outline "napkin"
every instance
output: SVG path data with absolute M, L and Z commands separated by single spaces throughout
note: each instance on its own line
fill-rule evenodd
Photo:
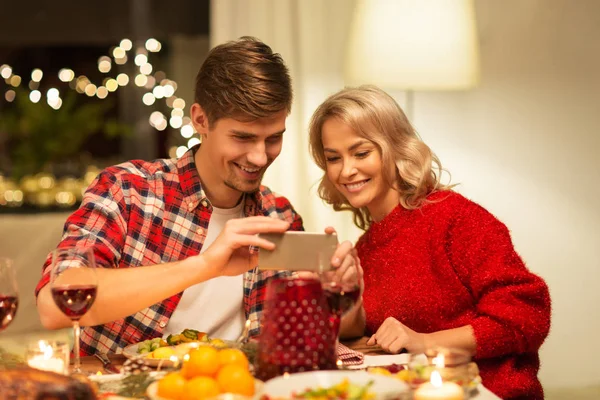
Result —
M 364 354 L 360 352 L 353 350 L 342 344 L 338 343 L 337 347 L 337 351 L 338 359 L 341 360 L 344 366 L 355 365 L 362 365 L 364 358 Z

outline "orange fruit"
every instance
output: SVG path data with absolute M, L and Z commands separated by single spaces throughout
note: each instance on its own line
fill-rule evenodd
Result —
M 161 379 L 158 383 L 157 392 L 158 396 L 163 398 L 168 399 L 178 400 L 183 392 L 186 381 L 184 377 L 178 373 L 171 373 Z
M 219 351 L 218 355 L 219 365 L 221 366 L 233 364 L 239 365 L 247 369 L 249 368 L 249 362 L 245 354 L 241 350 L 233 348 L 226 348 L 228 349 L 223 349 Z
M 189 358 L 183 365 L 181 373 L 188 379 L 198 376 L 214 376 L 219 369 L 218 352 L 216 349 L 211 346 L 201 346 L 195 349 L 194 349 L 189 352 Z
M 186 382 L 180 400 L 200 400 L 216 396 L 220 394 L 220 390 L 218 385 L 216 381 L 212 378 L 204 376 L 198 376 Z
M 255 386 L 254 379 L 246 367 L 235 364 L 230 364 L 222 367 L 217 374 L 217 382 L 222 392 L 229 393 L 239 394 L 247 396 L 254 396 Z

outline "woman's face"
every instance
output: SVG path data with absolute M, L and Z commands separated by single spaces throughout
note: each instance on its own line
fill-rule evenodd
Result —
M 337 118 L 330 118 L 322 125 L 322 141 L 326 163 L 326 175 L 329 180 L 354 208 L 367 207 L 374 221 L 379 221 L 399 204 L 398 192 L 385 182 L 383 171 L 383 164 L 380 151 L 374 143 L 360 136 L 349 126 Z

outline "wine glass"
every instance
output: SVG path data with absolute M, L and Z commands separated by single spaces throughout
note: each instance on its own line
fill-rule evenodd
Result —
M 0 258 L 0 331 L 3 331 L 13 320 L 17 311 L 18 305 L 18 290 L 16 280 L 16 275 L 12 260 L 7 258 Z
M 74 364 L 73 373 L 81 375 L 80 358 L 80 331 L 79 320 L 90 309 L 96 298 L 98 283 L 93 252 L 91 248 L 77 247 L 61 248 L 54 250 L 52 257 L 51 291 L 54 302 L 63 313 L 72 320 L 74 331 Z
M 320 281 L 331 312 L 330 323 L 336 338 L 339 338 L 340 325 L 342 316 L 351 310 L 360 297 L 360 280 L 359 271 L 357 265 L 353 264 L 346 266 L 343 265 L 335 269 L 331 269 L 325 266 L 330 265 L 330 260 L 324 260 L 322 255 L 319 255 Z

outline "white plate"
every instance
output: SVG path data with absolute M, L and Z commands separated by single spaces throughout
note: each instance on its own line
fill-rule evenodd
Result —
M 401 365 L 405 365 L 409 363 L 410 359 L 410 355 L 406 353 L 401 354 L 389 355 L 365 355 L 363 363 L 358 365 L 353 365 L 345 366 L 345 368 L 352 369 L 364 369 L 368 367 L 381 366 L 387 366 L 393 364 Z
M 143 354 L 139 354 L 137 351 L 139 346 L 139 342 L 138 344 L 134 344 L 127 346 L 123 349 L 123 354 L 129 359 L 142 359 L 146 365 L 154 367 L 172 367 L 173 363 L 167 359 L 161 359 L 147 358 L 148 353 Z
M 151 383 L 146 390 L 146 394 L 150 400 L 169 400 L 158 396 L 157 391 L 158 393 L 158 381 Z M 224 395 L 217 396 L 213 399 L 219 399 L 221 398 L 229 400 L 247 399 L 247 397 L 239 395 L 223 394 Z M 255 379 L 255 393 L 258 394 L 262 389 L 264 385 L 262 381 Z M 258 399 L 258 396 L 253 397 Z
M 136 343 L 125 347 L 123 350 L 123 355 L 129 359 L 143 359 L 146 365 L 154 367 L 172 367 L 173 363 L 167 359 L 162 359 L 146 358 L 149 353 L 141 354 L 137 352 L 140 343 Z M 211 344 L 208 342 L 197 342 L 189 342 L 180 344 L 176 346 L 169 346 L 172 348 L 177 348 L 179 349 L 178 353 L 182 356 L 194 347 Z M 222 340 L 226 345 L 222 348 L 239 347 L 237 343 L 230 341 Z
M 397 395 L 409 392 L 409 387 L 403 382 L 397 379 L 379 375 L 370 374 L 364 371 L 314 371 L 314 372 L 295 373 L 285 377 L 279 377 L 266 381 L 258 397 L 265 395 L 277 398 L 290 398 L 293 393 L 300 393 L 310 388 L 325 387 L 329 387 L 337 384 L 347 379 L 352 383 L 359 385 L 365 385 L 372 380 L 373 384 L 368 391 L 375 394 L 376 399 L 385 398 L 391 395 Z
M 95 382 L 100 383 L 105 383 L 119 381 L 123 380 L 126 376 L 122 373 L 114 374 L 110 374 L 92 374 L 88 375 L 88 379 Z M 152 371 L 148 373 L 149 376 L 157 379 L 165 375 L 165 372 Z

